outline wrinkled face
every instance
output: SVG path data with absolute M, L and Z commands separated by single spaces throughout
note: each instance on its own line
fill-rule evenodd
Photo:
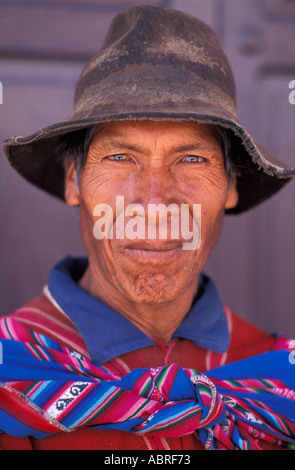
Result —
M 220 236 L 225 209 L 234 207 L 237 202 L 237 192 L 234 184 L 230 189 L 222 152 L 216 131 L 213 126 L 191 122 L 149 121 L 110 122 L 98 126 L 90 145 L 85 165 L 81 173 L 78 191 L 74 181 L 74 165 L 68 165 L 66 182 L 66 198 L 69 205 L 80 205 L 80 212 L 82 236 L 89 256 L 89 262 L 92 274 L 97 280 L 104 279 L 110 289 L 114 289 L 130 301 L 149 304 L 173 301 L 183 294 L 189 288 L 196 288 L 199 275 Z M 175 219 L 166 211 L 167 232 L 160 236 L 161 218 L 158 214 L 153 218 L 147 217 L 152 204 L 178 208 L 181 216 L 181 206 L 187 208 L 188 233 L 201 224 L 201 237 L 199 246 L 195 249 L 184 249 L 184 241 L 179 217 L 179 234 L 172 230 L 172 219 L 175 227 Z M 98 210 L 98 208 L 108 208 L 104 229 L 108 231 L 102 239 L 96 239 L 94 227 L 99 225 L 106 213 Z M 141 208 L 139 212 L 123 211 L 132 204 L 138 204 L 132 209 Z M 201 219 L 195 226 L 197 204 L 201 211 Z M 133 239 L 131 226 L 138 237 Z M 154 230 L 149 231 L 151 223 Z

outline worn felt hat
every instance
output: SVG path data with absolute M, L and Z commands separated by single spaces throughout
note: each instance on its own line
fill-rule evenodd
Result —
M 239 170 L 237 180 L 239 199 L 238 205 L 227 213 L 240 213 L 255 206 L 272 195 L 285 185 L 295 174 L 295 170 L 280 162 L 257 142 L 251 136 L 238 120 L 236 107 L 235 84 L 231 68 L 216 35 L 205 23 L 183 12 L 154 6 L 137 6 L 126 10 L 114 18 L 102 49 L 85 67 L 78 80 L 75 93 L 74 112 L 63 121 L 46 127 L 27 137 L 13 137 L 4 141 L 3 150 L 12 166 L 31 183 L 59 198 L 64 199 L 64 167 L 60 157 L 60 145 L 66 133 L 72 133 L 99 123 L 110 121 L 142 119 L 190 120 L 218 125 L 230 130 L 232 147 L 232 158 L 238 162 Z

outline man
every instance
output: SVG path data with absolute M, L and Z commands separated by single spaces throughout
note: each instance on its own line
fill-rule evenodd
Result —
M 253 207 L 279 190 L 295 173 L 260 146 L 239 123 L 236 115 L 234 82 L 229 64 L 214 33 L 205 24 L 190 16 L 173 10 L 147 6 L 128 9 L 114 19 L 101 52 L 89 62 L 78 80 L 73 115 L 26 138 L 14 138 L 4 142 L 4 150 L 11 164 L 31 182 L 50 193 L 65 200 L 69 206 L 79 206 L 82 237 L 88 253 L 88 260 L 67 258 L 53 268 L 43 293 L 9 316 L 1 319 L 2 356 L 0 397 L 0 446 L 5 449 L 158 449 L 163 450 L 292 448 L 295 443 L 294 370 L 288 359 L 291 341 L 282 337 L 273 337 L 242 320 L 221 302 L 214 284 L 202 272 L 208 258 L 219 238 L 225 213 L 239 213 Z

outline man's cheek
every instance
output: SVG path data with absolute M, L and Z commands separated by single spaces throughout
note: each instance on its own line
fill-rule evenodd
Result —
M 208 205 L 202 203 L 201 208 L 201 217 L 202 215 L 201 224 L 201 244 L 200 248 L 205 248 L 212 250 L 218 241 L 220 237 L 222 231 L 224 216 L 224 210 L 220 209 L 216 214 L 216 210 L 213 211 L 208 209 Z

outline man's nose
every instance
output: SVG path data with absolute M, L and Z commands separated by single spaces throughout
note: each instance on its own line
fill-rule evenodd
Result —
M 172 238 L 177 239 L 179 236 L 179 223 L 181 201 L 177 196 L 178 192 L 177 185 L 173 179 L 173 177 L 167 168 L 161 168 L 152 168 L 138 175 L 138 178 L 136 182 L 133 200 L 126 215 L 132 217 L 135 210 L 137 219 L 137 230 L 149 235 L 147 236 L 152 239 L 163 238 Z
M 150 168 L 144 171 L 138 178 L 136 186 L 136 202 L 142 204 L 146 209 L 149 204 L 164 204 L 166 205 L 177 201 L 177 187 L 168 169 L 164 167 L 158 168 Z

